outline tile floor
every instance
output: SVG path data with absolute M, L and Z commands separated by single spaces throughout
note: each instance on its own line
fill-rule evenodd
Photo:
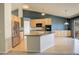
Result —
M 73 51 L 74 45 L 74 39 L 73 39 L 69 37 L 56 37 L 55 40 L 55 46 L 50 48 L 45 51 L 46 52 L 56 54 L 73 54 L 74 52 L 73 53 L 74 49 Z

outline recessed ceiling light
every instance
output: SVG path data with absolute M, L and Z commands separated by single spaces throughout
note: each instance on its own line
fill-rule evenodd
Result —
M 44 14 L 46 13 L 41 13 L 42 16 L 46 15 Z
M 23 5 L 22 8 L 27 9 L 30 7 L 27 5 Z

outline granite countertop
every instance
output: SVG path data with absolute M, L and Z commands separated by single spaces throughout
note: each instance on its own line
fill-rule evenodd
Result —
M 46 32 L 32 32 L 29 34 L 23 36 L 38 36 L 45 35 L 53 33 L 54 32 L 48 31 Z

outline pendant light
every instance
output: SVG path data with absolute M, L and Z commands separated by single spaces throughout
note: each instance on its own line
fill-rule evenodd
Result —
M 67 22 L 67 17 L 66 20 L 64 24 L 65 25 L 69 25 L 68 20 Z M 65 14 L 67 15 L 67 10 L 65 10 Z
M 63 24 L 65 25 L 69 25 L 69 23 L 67 21 Z

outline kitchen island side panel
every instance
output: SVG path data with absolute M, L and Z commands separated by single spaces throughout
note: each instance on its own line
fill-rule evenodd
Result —
M 27 39 L 27 51 L 30 52 L 42 52 L 49 48 L 54 47 L 55 43 L 54 33 L 47 33 L 49 34 L 44 33 L 46 34 L 37 35 L 29 34 L 31 35 L 26 35 Z
M 51 47 L 54 47 L 55 43 L 55 41 L 54 34 L 52 33 L 50 34 L 49 34 L 41 36 L 40 41 L 40 48 L 41 52 L 42 52 Z
M 27 36 L 27 51 L 30 52 L 40 52 L 40 36 Z

